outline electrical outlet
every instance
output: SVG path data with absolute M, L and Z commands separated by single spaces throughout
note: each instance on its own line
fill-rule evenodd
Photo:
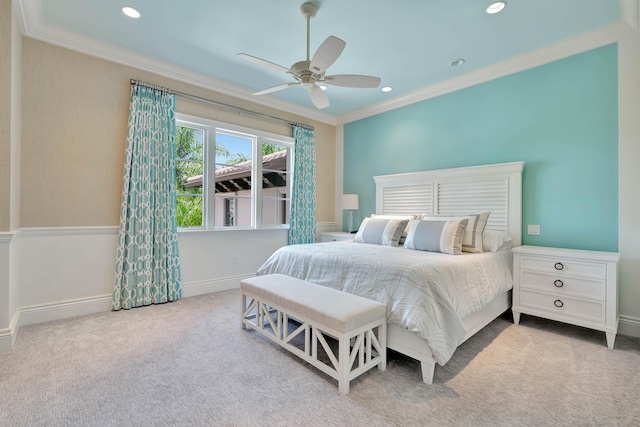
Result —
M 238 265 L 238 256 L 233 256 L 233 263 L 234 265 Z
M 529 224 L 528 227 L 528 235 L 540 235 L 540 225 L 535 225 Z

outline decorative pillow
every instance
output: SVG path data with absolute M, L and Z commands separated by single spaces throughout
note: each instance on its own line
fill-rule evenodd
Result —
M 477 253 L 483 252 L 482 236 L 490 213 L 489 211 L 475 214 L 463 214 L 439 215 L 423 214 L 421 219 L 448 220 L 468 219 L 468 223 L 463 240 L 462 247 L 462 251 L 466 252 Z
M 376 214 L 372 214 L 370 217 L 378 219 L 392 219 L 407 220 L 407 225 L 403 231 L 400 239 L 399 244 L 403 244 L 406 238 L 408 231 L 409 221 L 413 219 L 419 219 L 421 214 L 409 215 L 396 215 Z
M 469 221 L 466 218 L 452 221 L 442 220 L 412 220 L 409 225 L 409 231 L 404 246 L 405 248 L 426 251 L 448 253 L 446 254 L 460 255 L 462 252 L 462 244 L 464 233 Z
M 488 252 L 495 252 L 512 248 L 512 237 L 507 233 L 503 231 L 491 230 L 485 230 L 483 234 L 483 251 Z
M 398 246 L 401 235 L 409 220 L 386 219 L 366 217 L 363 221 L 354 239 L 356 243 L 365 243 L 382 245 L 387 246 Z

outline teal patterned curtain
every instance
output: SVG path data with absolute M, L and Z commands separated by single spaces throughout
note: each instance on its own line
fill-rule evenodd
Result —
M 316 241 L 316 191 L 315 138 L 312 130 L 298 126 L 294 126 L 295 150 L 293 186 L 291 198 L 291 211 L 288 244 L 297 244 L 312 243 Z
M 181 284 L 178 251 L 176 216 L 175 163 L 175 96 L 164 89 L 135 84 L 132 88 L 126 146 L 116 265 L 115 283 L 112 302 L 112 310 L 125 309 L 176 300 L 181 297 Z

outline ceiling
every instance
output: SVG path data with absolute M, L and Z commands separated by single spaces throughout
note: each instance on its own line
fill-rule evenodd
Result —
M 326 74 L 363 74 L 381 77 L 381 86 L 375 89 L 359 89 L 330 86 L 326 92 L 332 104 L 320 112 L 315 109 L 304 88 L 297 86 L 261 97 L 251 96 L 253 92 L 293 80 L 290 76 L 252 63 L 237 56 L 240 51 L 288 67 L 306 57 L 306 21 L 299 9 L 304 0 L 173 0 L 123 0 L 118 2 L 99 0 L 18 0 L 18 12 L 25 35 L 204 86 L 281 108 L 336 118 L 390 102 L 487 68 L 537 51 L 550 45 L 614 26 L 623 20 L 625 0 L 507 0 L 507 8 L 492 16 L 484 11 L 493 0 L 314 0 L 318 8 L 317 16 L 311 20 L 311 55 L 330 34 L 346 41 L 346 48 Z M 135 7 L 142 14 L 138 20 L 127 17 L 119 9 L 124 5 Z M 459 58 L 466 60 L 463 66 L 452 67 L 449 62 Z M 379 89 L 388 85 L 394 90 L 385 94 Z

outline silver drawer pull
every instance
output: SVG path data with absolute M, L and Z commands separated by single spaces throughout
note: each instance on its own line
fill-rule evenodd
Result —
M 554 301 L 554 305 L 559 308 L 563 307 L 563 305 L 564 305 L 562 301 L 558 299 Z
M 564 269 L 564 265 L 562 263 L 558 262 L 556 264 L 555 262 L 554 268 L 557 270 L 562 270 Z
M 554 281 L 554 285 L 559 288 L 563 286 L 564 285 L 562 281 L 562 280 L 558 280 L 560 279 Z

